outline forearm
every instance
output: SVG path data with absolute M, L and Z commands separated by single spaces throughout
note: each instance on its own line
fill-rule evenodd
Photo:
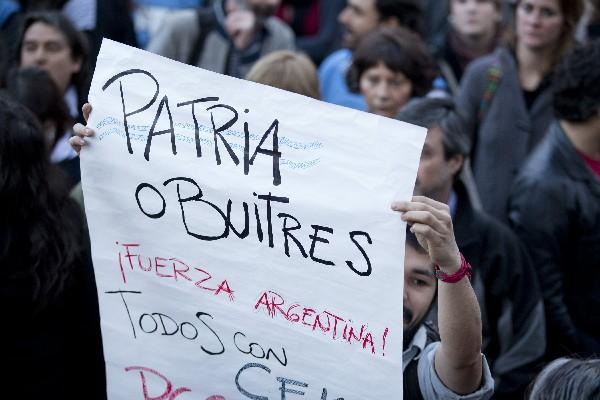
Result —
M 435 361 L 436 372 L 447 387 L 458 393 L 469 393 L 478 389 L 481 383 L 482 365 L 481 349 L 482 337 L 481 315 L 477 299 L 468 279 L 466 277 L 456 283 L 449 283 L 439 282 L 438 293 L 438 321 L 441 344 L 436 354 Z
M 475 294 L 467 277 L 469 269 L 465 263 L 461 272 L 462 278 L 454 283 L 438 282 L 438 320 L 441 342 L 435 353 L 435 371 L 446 387 L 455 393 L 464 394 L 475 392 L 480 387 L 483 373 L 481 352 L 482 332 L 480 311 Z M 447 275 L 454 275 L 461 269 L 461 259 L 454 235 L 449 206 L 423 196 L 414 196 L 411 202 L 401 202 L 391 205 L 393 209 L 403 212 L 402 219 L 411 225 L 411 230 L 423 248 L 427 250 L 431 264 L 441 265 L 442 272 Z M 446 278 L 450 280 L 459 278 Z

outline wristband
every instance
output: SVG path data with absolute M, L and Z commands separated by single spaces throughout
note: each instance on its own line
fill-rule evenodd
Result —
M 437 279 L 443 282 L 448 283 L 454 283 L 458 282 L 463 279 L 464 276 L 467 276 L 470 281 L 472 274 L 472 269 L 471 265 L 467 262 L 462 253 L 460 253 L 461 261 L 461 265 L 459 270 L 453 274 L 447 274 L 443 272 L 437 264 L 434 265 L 434 272 Z

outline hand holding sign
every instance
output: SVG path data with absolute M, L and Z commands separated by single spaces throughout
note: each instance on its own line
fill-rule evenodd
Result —
M 309 399 L 396 398 L 402 391 L 402 281 L 404 224 L 388 209 L 392 199 L 410 199 L 425 130 L 385 118 L 330 105 L 280 90 L 211 73 L 105 40 L 100 53 L 89 98 L 94 107 L 87 126 L 76 125 L 72 145 L 82 147 L 89 136 L 95 134 L 94 144 L 81 153 L 82 177 L 100 305 L 109 399 L 187 396 L 200 399 L 218 395 L 225 399 L 281 397 L 288 393 Z
M 82 148 L 86 143 L 85 138 L 90 137 L 94 135 L 94 131 L 90 128 L 80 123 L 74 124 L 73 130 L 75 135 L 69 139 L 69 143 L 74 150 L 79 154 Z M 82 108 L 84 118 L 87 123 L 92 110 L 91 104 L 85 103 Z
M 414 196 L 411 202 L 397 202 L 392 205 L 392 209 L 402 212 L 402 220 L 406 221 L 411 227 L 411 231 L 415 234 L 421 245 L 428 253 L 433 263 L 440 266 L 447 273 L 451 274 L 455 272 L 460 268 L 461 260 L 459 250 L 455 240 L 453 227 L 448 205 L 423 196 Z

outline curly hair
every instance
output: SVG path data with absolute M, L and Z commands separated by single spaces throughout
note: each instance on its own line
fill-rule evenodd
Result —
M 7 92 L 17 101 L 28 108 L 37 117 L 39 122 L 52 121 L 57 133 L 53 143 L 49 143 L 50 147 L 54 146 L 60 137 L 59 135 L 66 131 L 67 125 L 71 122 L 68 108 L 59 89 L 48 73 L 48 72 L 39 67 L 34 66 L 15 69 L 9 72 L 6 87 Z
M 584 46 L 577 48 L 565 57 L 555 70 L 552 83 L 554 111 L 558 118 L 573 122 L 582 122 L 597 114 L 600 106 L 600 54 L 600 40 L 596 40 Z
M 346 78 L 349 89 L 354 92 L 359 92 L 360 79 L 364 72 L 382 62 L 386 67 L 395 72 L 402 72 L 410 81 L 413 88 L 412 96 L 424 96 L 430 90 L 437 71 L 436 65 L 425 44 L 418 35 L 404 28 L 395 28 L 383 27 L 372 32 L 362 39 L 353 55 L 353 62 L 348 70 Z
M 47 147 L 44 136 L 36 119 L 25 107 L 5 97 L 0 95 L 0 164 L 0 267 L 0 276 L 3 288 L 26 288 L 18 295 L 27 299 L 38 312 L 60 295 L 69 281 L 73 268 L 84 261 L 83 228 L 82 215 L 76 203 L 69 198 L 63 178 L 49 161 Z

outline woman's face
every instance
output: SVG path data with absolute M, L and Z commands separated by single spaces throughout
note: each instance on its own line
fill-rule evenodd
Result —
M 521 0 L 517 6 L 516 19 L 516 33 L 519 46 L 524 46 L 533 50 L 545 50 L 556 46 L 562 34 L 564 18 L 558 0 Z
M 462 36 L 473 37 L 477 38 L 494 36 L 501 18 L 501 13 L 495 2 L 491 0 L 451 0 L 451 10 L 450 19 L 453 29 Z
M 37 66 L 42 68 L 47 71 L 63 94 L 71 83 L 72 76 L 81 70 L 81 60 L 74 59 L 66 37 L 58 30 L 50 25 L 40 22 L 34 22 L 27 30 L 24 34 L 20 57 L 20 67 Z
M 412 82 L 401 72 L 395 72 L 388 68 L 383 62 L 379 62 L 378 64 L 368 69 L 361 75 L 359 83 L 360 90 L 364 97 L 368 107 L 368 111 L 372 113 L 392 118 L 396 116 L 400 109 L 409 101 L 412 94 Z

